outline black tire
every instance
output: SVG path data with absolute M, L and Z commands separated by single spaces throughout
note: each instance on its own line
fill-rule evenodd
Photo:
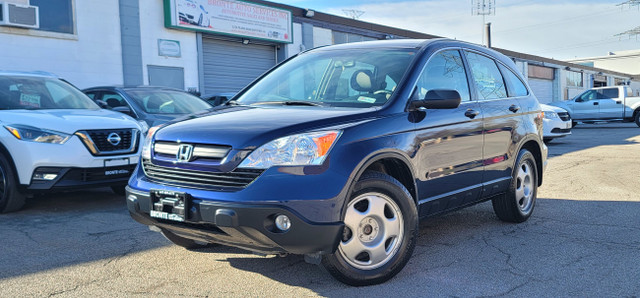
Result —
M 126 193 L 125 189 L 125 185 L 113 185 L 112 187 L 111 185 L 111 189 L 116 195 L 120 196 L 124 196 Z
M 572 121 L 572 128 L 576 127 L 578 124 L 578 122 L 574 121 Z
M 345 228 L 339 246 L 333 254 L 323 256 L 322 264 L 333 277 L 346 284 L 354 286 L 364 286 L 382 283 L 392 278 L 406 265 L 412 254 L 415 246 L 418 233 L 418 217 L 416 205 L 412 197 L 404 186 L 397 180 L 385 174 L 377 172 L 366 172 L 355 185 L 344 212 Z M 377 257 L 383 259 L 374 264 L 375 253 L 377 248 Z M 354 232 L 349 226 L 358 226 Z M 348 223 L 347 217 L 352 218 L 352 224 Z M 377 213 L 372 209 L 383 210 Z M 370 248 L 366 253 L 364 247 Z M 351 208 L 358 211 L 350 212 Z
M 523 148 L 519 153 L 512 175 L 512 181 L 506 194 L 492 199 L 493 210 L 500 220 L 507 222 L 519 223 L 527 220 L 531 215 L 535 206 L 538 183 L 538 172 L 535 159 L 532 153 Z
M 637 111 L 635 114 L 634 120 L 637 126 L 640 127 L 640 111 Z
M 2 154 L 0 154 L 0 213 L 14 212 L 20 210 L 24 205 L 26 200 L 25 195 L 18 190 L 18 181 L 17 176 L 9 160 Z
M 203 243 L 190 239 L 179 236 L 168 230 L 161 227 L 161 234 L 167 239 L 173 243 L 179 246 L 183 247 L 187 249 L 197 249 L 211 247 L 216 245 L 212 243 Z

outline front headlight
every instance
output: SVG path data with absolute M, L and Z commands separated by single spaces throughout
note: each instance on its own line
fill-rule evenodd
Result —
M 43 143 L 58 144 L 63 144 L 72 136 L 67 134 L 59 132 L 37 128 L 35 127 L 23 125 L 10 125 L 4 126 L 13 136 L 20 140 L 27 141 Z
M 556 112 L 548 111 L 546 112 L 544 112 L 544 117 L 548 119 L 555 119 L 559 118 L 558 114 Z
M 152 139 L 155 133 L 160 127 L 161 126 L 155 126 L 148 129 L 147 134 L 145 140 L 143 144 L 142 154 L 142 158 L 150 160 L 151 158 L 151 151 Z
M 266 169 L 272 166 L 290 166 L 319 165 L 323 163 L 330 150 L 335 142 L 341 134 L 341 131 L 327 131 L 301 134 L 284 137 L 274 140 L 260 147 L 251 153 L 239 166 L 241 168 L 251 168 Z

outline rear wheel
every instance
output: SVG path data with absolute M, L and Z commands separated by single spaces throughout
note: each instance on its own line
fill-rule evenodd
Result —
M 357 183 L 345 210 L 344 219 L 345 226 L 341 240 L 337 249 L 333 254 L 324 256 L 322 262 L 327 271 L 340 281 L 349 285 L 358 286 L 378 284 L 386 281 L 393 277 L 404 267 L 411 256 L 416 242 L 418 227 L 418 220 L 416 207 L 412 198 L 404 186 L 394 178 L 378 172 L 367 172 Z
M 111 186 L 112 191 L 117 195 L 122 196 L 124 196 L 126 192 L 125 190 L 125 186 L 123 185 L 113 185 L 115 186 Z
M 202 242 L 197 241 L 179 236 L 168 230 L 161 227 L 161 232 L 164 237 L 173 243 L 179 246 L 183 247 L 187 249 L 196 249 L 210 247 L 215 246 L 215 244 Z
M 492 200 L 493 209 L 496 214 L 502 221 L 518 223 L 526 221 L 532 214 L 535 204 L 537 194 L 538 178 L 536 164 L 533 154 L 526 149 L 522 149 L 518 154 L 518 158 L 516 162 L 516 166 L 513 171 L 511 184 L 506 194 L 502 196 L 497 197 Z
M 18 189 L 18 180 L 14 170 L 9 161 L 4 155 L 0 154 L 0 213 L 11 212 L 19 210 L 24 206 L 26 200 L 24 194 L 20 193 Z

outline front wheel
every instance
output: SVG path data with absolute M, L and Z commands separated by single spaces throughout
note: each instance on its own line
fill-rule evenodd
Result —
M 512 175 L 512 181 L 506 194 L 502 196 L 497 197 L 492 200 L 493 209 L 498 218 L 503 221 L 518 223 L 526 221 L 532 214 L 535 204 L 537 194 L 538 178 L 535 158 L 531 152 L 523 148 L 519 153 Z
M 8 159 L 2 154 L 0 154 L 0 213 L 12 212 L 19 210 L 24 206 L 26 198 L 24 194 L 20 193 L 17 186 L 18 184 L 18 179 Z
M 384 282 L 395 276 L 406 264 L 411 256 L 414 249 L 418 231 L 418 219 L 416 206 L 414 201 L 404 186 L 394 178 L 378 172 L 367 172 L 356 184 L 349 201 L 344 212 L 344 229 L 342 238 L 337 249 L 334 253 L 323 257 L 322 263 L 329 273 L 341 282 L 355 286 L 373 285 Z
M 640 111 L 636 112 L 635 115 L 634 120 L 637 126 L 640 127 Z

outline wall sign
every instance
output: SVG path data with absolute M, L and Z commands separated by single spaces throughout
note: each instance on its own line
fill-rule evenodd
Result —
M 171 28 L 184 29 L 222 34 L 287 43 L 292 43 L 292 16 L 291 11 L 248 2 L 232 0 L 165 0 L 165 27 Z
M 179 41 L 172 40 L 158 39 L 158 55 L 160 56 L 177 57 L 181 57 L 181 50 Z

